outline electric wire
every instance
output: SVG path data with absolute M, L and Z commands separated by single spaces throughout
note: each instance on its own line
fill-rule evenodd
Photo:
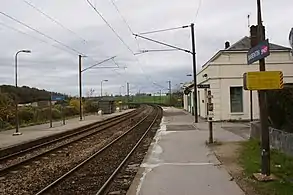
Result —
M 121 37 L 109 23 L 103 16 L 95 7 L 89 0 L 86 0 L 87 2 L 94 10 L 102 19 L 112 31 L 116 36 L 124 45 L 133 55 L 135 53 L 132 50 L 125 42 Z
M 52 17 L 47 14 L 37 7 L 30 2 L 26 0 L 23 0 L 24 4 L 25 3 L 32 8 L 35 9 L 35 10 L 43 15 L 54 23 L 58 25 L 62 28 L 68 31 L 73 34 L 80 39 L 85 43 L 87 42 L 86 40 L 73 31 L 62 24 Z
M 116 36 L 122 43 L 132 54 L 139 65 L 140 69 L 142 73 L 143 74 L 147 77 L 146 78 L 152 82 L 153 82 L 151 78 L 150 80 L 150 76 L 146 75 L 145 71 L 144 71 L 140 62 L 135 55 L 134 51 L 130 48 L 122 38 L 115 30 L 110 24 L 96 8 L 89 0 L 86 0 L 87 2 L 101 18 L 112 31 Z M 114 6 L 118 9 L 115 9 L 119 11 L 117 12 L 121 14 L 120 15 L 126 23 L 129 28 L 130 32 L 133 32 L 126 20 L 122 15 L 117 6 Z
M 66 52 L 72 55 L 76 55 L 75 54 L 71 53 L 71 51 L 66 50 L 60 47 L 53 45 L 46 41 L 37 37 L 24 32 L 13 27 L 8 25 L 1 22 L 0 21 L 0 25 L 1 25 L 7 28 L 17 32 L 24 35 L 36 40 L 40 41 L 41 42 L 49 45 L 56 48 Z
M 1 14 L 6 17 L 26 27 L 30 29 L 31 30 L 32 30 L 45 37 L 59 44 L 76 53 L 76 54 L 80 54 L 85 55 L 81 53 L 83 52 L 81 52 L 69 46 L 46 34 L 32 27 L 17 19 L 5 13 L 0 11 L 0 15 Z
M 151 31 L 140 33 L 138 34 L 142 35 L 156 33 L 169 31 L 176 30 L 189 27 L 190 26 L 180 26 L 182 27 L 178 27 L 163 29 Z

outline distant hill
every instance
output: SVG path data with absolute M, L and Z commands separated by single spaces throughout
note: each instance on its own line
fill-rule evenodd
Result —
M 17 95 L 19 104 L 20 103 L 27 103 L 39 101 L 49 100 L 50 98 L 50 92 L 43 89 L 42 90 L 35 88 L 31 88 L 27 86 L 18 87 L 17 90 L 15 86 L 7 85 L 1 85 L 0 88 L 0 93 L 6 94 L 12 99 L 14 99 L 15 95 Z M 64 94 L 52 92 L 53 95 L 64 95 Z

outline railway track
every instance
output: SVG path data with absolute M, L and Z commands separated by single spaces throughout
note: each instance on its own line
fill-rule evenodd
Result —
M 104 193 L 110 185 L 113 179 L 131 156 L 144 139 L 155 123 L 161 116 L 161 109 L 157 107 L 154 107 L 151 113 L 142 119 L 129 129 L 95 153 L 74 167 L 57 179 L 36 193 L 36 195 L 51 194 L 57 195 L 60 194 L 95 194 L 99 195 Z
M 9 168 L 4 175 L 0 176 L 0 194 L 34 194 L 43 186 L 49 183 L 79 163 L 122 134 L 133 125 L 130 124 L 136 123 L 142 119 L 146 114 L 150 112 L 150 107 L 146 107 L 142 109 L 139 109 L 131 114 L 124 115 L 122 118 L 108 121 L 106 126 L 99 125 L 98 129 L 96 129 L 94 134 L 83 136 L 83 138 L 76 141 L 71 142 L 55 148 L 49 151 L 31 158 L 18 164 L 13 168 Z
M 143 110 L 139 109 L 130 113 L 128 113 L 103 121 L 98 122 L 94 125 L 76 132 L 71 133 L 50 141 L 30 147 L 20 151 L 4 156 L 0 158 L 0 176 L 5 174 L 28 162 L 47 154 L 57 149 L 68 145 L 91 136 L 108 128 L 114 125 L 121 123 L 130 118 L 135 116 Z

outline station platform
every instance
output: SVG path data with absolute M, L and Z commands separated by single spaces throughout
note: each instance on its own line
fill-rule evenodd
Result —
M 15 129 L 10 130 L 0 131 L 0 149 L 8 148 L 9 147 L 23 143 L 38 139 L 55 134 L 71 130 L 80 127 L 87 125 L 113 117 L 119 115 L 132 111 L 134 109 L 128 109 L 130 110 L 125 110 L 121 112 L 116 112 L 112 114 L 106 115 L 92 115 L 84 116 L 84 118 L 81 122 L 78 118 L 67 119 L 65 125 L 63 125 L 63 121 L 53 122 L 53 126 L 51 129 L 49 124 L 45 124 L 26 127 L 19 130 L 22 134 L 22 135 L 17 136 L 13 136 Z
M 143 162 L 140 167 L 138 172 L 126 195 L 216 195 L 244 195 L 244 193 L 223 167 L 214 154 L 206 144 L 209 134 L 208 127 L 208 123 L 204 121 L 199 121 L 199 123 L 194 124 L 194 117 L 188 113 L 180 109 L 172 108 L 164 108 L 164 114 L 160 128 L 157 132 L 155 137 Z M 244 138 L 229 131 L 224 130 L 219 123 L 214 123 L 214 138 L 218 141 L 242 141 Z

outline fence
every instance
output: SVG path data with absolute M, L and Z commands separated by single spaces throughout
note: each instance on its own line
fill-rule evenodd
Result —
M 280 151 L 288 155 L 293 156 L 293 133 L 290 133 L 283 131 L 270 127 L 269 130 L 270 139 L 270 143 L 271 147 Z M 251 123 L 251 128 L 250 137 L 255 139 L 260 140 L 261 131 L 259 122 L 255 122 Z

